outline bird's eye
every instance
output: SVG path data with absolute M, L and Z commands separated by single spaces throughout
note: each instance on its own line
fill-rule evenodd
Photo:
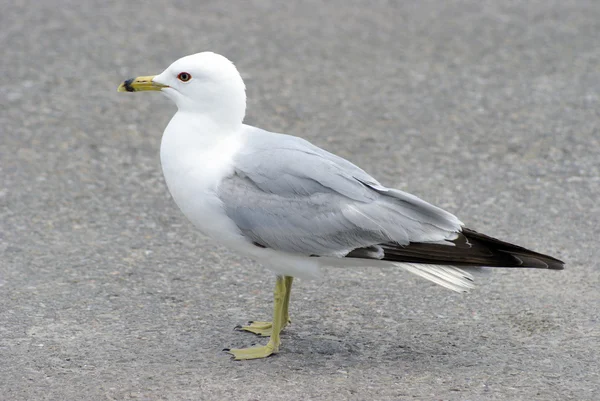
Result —
M 185 82 L 189 81 L 192 78 L 190 74 L 186 72 L 180 72 L 177 77 L 180 81 Z

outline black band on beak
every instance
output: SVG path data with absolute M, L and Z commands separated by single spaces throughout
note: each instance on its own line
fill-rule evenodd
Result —
M 131 85 L 135 79 L 136 78 L 131 78 L 123 82 L 126 91 L 130 92 L 134 92 L 135 90 Z

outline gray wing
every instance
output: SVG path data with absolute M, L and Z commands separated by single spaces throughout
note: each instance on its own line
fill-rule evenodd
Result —
M 460 230 L 461 223 L 452 215 L 412 195 L 396 190 L 385 188 L 365 172 L 348 161 L 325 151 L 300 138 L 267 132 L 248 126 L 246 134 L 247 143 L 234 159 L 235 173 L 223 180 L 218 189 L 218 195 L 227 214 L 249 240 L 259 245 L 278 250 L 309 255 L 320 255 L 342 256 L 355 249 L 388 242 L 403 244 L 413 242 L 436 242 L 454 238 Z

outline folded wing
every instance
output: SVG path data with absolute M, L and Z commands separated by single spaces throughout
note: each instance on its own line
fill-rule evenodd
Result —
M 454 266 L 471 267 L 477 266 L 526 267 L 560 269 L 563 265 L 561 261 L 463 228 L 461 223 L 455 216 L 408 193 L 384 187 L 368 174 L 348 161 L 325 151 L 300 138 L 272 133 L 249 127 L 247 134 L 249 144 L 234 159 L 235 172 L 222 181 L 218 189 L 218 195 L 229 218 L 233 220 L 245 237 L 256 245 L 281 251 L 310 256 L 359 258 L 367 261 L 382 260 L 396 263 L 416 274 L 456 291 L 463 291 L 472 287 L 470 274 Z

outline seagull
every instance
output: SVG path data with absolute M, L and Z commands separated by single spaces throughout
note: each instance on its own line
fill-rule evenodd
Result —
M 161 164 L 168 190 L 179 208 L 200 232 L 238 253 L 254 259 L 276 273 L 272 322 L 252 321 L 238 329 L 269 338 L 267 345 L 236 349 L 225 349 L 236 361 L 263 358 L 279 352 L 281 331 L 291 322 L 288 309 L 293 278 L 317 278 L 323 266 L 392 266 L 401 268 L 456 292 L 466 292 L 473 288 L 473 277 L 467 270 L 483 267 L 530 268 L 562 270 L 565 264 L 557 259 L 468 229 L 456 216 L 409 193 L 386 187 L 353 163 L 322 149 L 299 137 L 269 132 L 243 123 L 246 110 L 246 86 L 233 62 L 211 51 L 182 57 L 157 76 L 142 76 L 124 81 L 118 88 L 118 92 L 159 91 L 173 101 L 178 109 L 163 133 L 160 149 Z

